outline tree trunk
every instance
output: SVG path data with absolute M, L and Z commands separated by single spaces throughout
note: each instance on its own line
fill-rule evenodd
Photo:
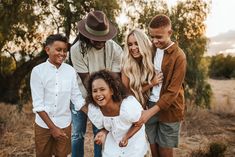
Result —
M 31 71 L 33 67 L 43 62 L 47 59 L 47 55 L 43 54 L 42 54 L 24 63 L 20 66 L 10 75 L 4 78 L 5 77 L 1 77 L 0 80 L 0 100 L 1 102 L 12 103 L 17 103 L 19 100 L 19 92 L 21 85 L 22 82 Z

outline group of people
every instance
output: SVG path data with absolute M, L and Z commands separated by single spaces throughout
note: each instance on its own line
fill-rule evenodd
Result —
M 87 116 L 91 120 L 94 136 L 94 157 L 144 157 L 148 149 L 149 142 L 152 157 L 173 157 L 173 148 L 178 147 L 180 126 L 183 119 L 185 106 L 183 84 L 186 71 L 186 58 L 184 53 L 175 42 L 171 40 L 172 31 L 171 26 L 171 22 L 168 16 L 160 14 L 153 17 L 148 26 L 150 40 L 143 30 L 135 28 L 128 33 L 126 37 L 123 50 L 117 43 L 112 40 L 117 35 L 117 29 L 110 23 L 105 14 L 101 11 L 91 11 L 86 18 L 78 22 L 78 29 L 79 33 L 72 45 L 70 49 L 70 56 L 72 63 L 72 67 L 64 62 L 67 56 L 69 44 L 67 38 L 60 34 L 51 35 L 46 39 L 45 46 L 45 50 L 49 57 L 47 61 L 36 66 L 32 70 L 30 82 L 33 104 L 33 111 L 36 115 L 35 122 L 35 136 L 36 156 L 41 157 L 53 156 L 64 157 L 72 152 L 72 157 L 84 157 L 84 138 L 86 131 Z

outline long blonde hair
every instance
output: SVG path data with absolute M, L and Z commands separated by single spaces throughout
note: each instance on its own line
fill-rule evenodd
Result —
M 150 82 L 154 75 L 154 66 L 152 61 L 153 53 L 153 49 L 151 41 L 149 40 L 147 36 L 144 32 L 137 28 L 135 28 L 128 33 L 126 37 L 124 48 L 124 52 L 122 58 L 122 69 L 124 73 L 129 79 L 129 87 L 131 91 L 137 99 L 142 105 L 144 108 L 150 93 L 150 89 L 144 93 L 142 93 L 142 85 L 148 83 L 150 84 Z M 128 39 L 130 35 L 134 34 L 132 35 L 134 35 L 138 44 L 139 53 L 141 54 L 141 59 L 142 57 L 141 63 L 138 63 L 136 59 L 133 58 L 129 51 L 128 44 Z

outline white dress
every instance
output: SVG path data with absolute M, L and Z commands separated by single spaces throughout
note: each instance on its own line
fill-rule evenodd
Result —
M 145 126 L 143 125 L 139 131 L 133 136 L 128 140 L 128 145 L 125 147 L 119 147 L 119 143 L 124 136 L 128 131 L 134 122 L 137 122 L 141 116 L 142 108 L 142 107 L 139 102 L 138 102 L 134 96 L 130 96 L 123 100 L 121 104 L 120 109 L 120 113 L 118 116 L 110 117 L 104 116 L 101 111 L 100 108 L 95 106 L 91 104 L 89 105 L 88 116 L 92 123 L 99 129 L 104 128 L 109 131 L 106 138 L 105 143 L 103 147 L 102 157 L 144 157 L 148 149 L 145 131 Z

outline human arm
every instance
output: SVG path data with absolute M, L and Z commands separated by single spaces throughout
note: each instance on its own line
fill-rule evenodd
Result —
M 161 72 L 155 71 L 155 74 L 151 81 L 151 84 L 147 83 L 142 86 L 142 93 L 146 92 L 146 91 L 155 86 L 158 85 L 163 82 L 163 73 Z
M 33 102 L 33 112 L 38 114 L 40 117 L 45 123 L 50 130 L 53 137 L 56 138 L 63 138 L 67 137 L 67 136 L 62 129 L 59 128 L 54 124 L 50 118 L 47 113 L 50 112 L 50 108 L 44 104 L 44 88 L 42 79 L 40 73 L 40 69 L 38 68 L 34 68 L 32 71 L 31 75 L 30 80 L 31 93 Z
M 179 55 L 176 59 L 174 63 L 172 66 L 173 72 L 172 70 L 171 78 L 167 84 L 166 82 L 167 86 L 162 93 L 162 94 L 160 97 L 160 98 L 153 107 L 145 111 L 144 110 L 140 119 L 136 124 L 136 125 L 140 125 L 147 122 L 150 117 L 151 117 L 161 110 L 167 110 L 170 106 L 176 99 L 180 91 L 181 91 L 184 78 L 186 71 L 186 59 L 184 55 Z
M 110 53 L 109 59 L 111 59 L 111 66 L 110 68 L 112 69 L 109 69 L 113 72 L 116 72 L 120 74 L 121 68 L 121 57 L 123 53 L 123 51 L 121 47 L 115 42 L 112 40 L 108 40 L 110 41 L 106 41 L 109 43 L 105 46 L 107 46 L 106 49 L 110 51 L 109 55 Z
M 92 123 L 92 124 L 96 126 L 100 131 L 96 134 L 95 139 L 94 139 L 96 144 L 103 144 L 105 140 L 106 136 L 108 132 L 104 127 L 103 122 L 103 114 L 101 112 L 100 108 L 96 106 L 95 106 L 92 104 L 88 104 L 88 114 L 87 112 L 88 117 Z
M 72 78 L 72 83 L 71 96 L 71 100 L 74 105 L 74 109 L 77 111 L 81 109 L 85 104 L 85 101 L 83 97 L 82 98 L 82 94 L 78 86 L 77 77 L 75 70 L 73 70 L 73 74 L 71 80 Z
M 87 115 L 90 120 L 92 123 L 92 124 L 96 126 L 96 128 L 100 129 L 104 128 L 103 121 L 103 115 L 99 107 L 96 106 L 92 104 L 88 104 L 88 111 Z
M 143 125 L 136 126 L 133 124 L 126 134 L 119 143 L 119 146 L 122 147 L 126 147 L 128 145 L 128 141 L 135 133 L 139 131 L 142 126 Z
M 154 86 L 159 85 L 161 82 L 162 84 L 163 78 L 163 74 L 160 72 L 155 72 L 155 74 L 152 80 L 151 79 L 151 84 L 145 83 L 147 84 L 142 85 L 142 93 L 146 92 L 148 90 Z M 121 72 L 121 76 L 122 82 L 129 92 L 131 93 L 129 83 L 129 79 L 122 70 Z
M 42 112 L 37 112 L 40 117 L 46 124 L 50 130 L 50 131 L 52 135 L 55 139 L 68 138 L 68 137 L 64 131 L 60 128 L 55 125 L 52 121 L 48 115 L 45 111 L 40 111 Z
M 86 82 L 87 81 L 89 77 L 89 73 L 78 73 L 78 74 L 81 79 L 82 83 L 84 86 L 87 91 L 87 87 Z
M 152 108 L 145 110 L 143 110 L 140 118 L 135 124 L 135 126 L 140 126 L 144 124 L 154 115 L 160 111 L 160 109 L 158 105 L 154 105 Z
M 80 45 L 80 41 L 79 41 L 71 47 L 71 60 L 74 68 L 81 79 L 83 85 L 85 86 L 86 83 L 85 83 L 88 77 L 89 77 L 89 73 L 87 59 L 87 54 L 82 54 L 80 51 L 81 49 Z
M 157 105 L 158 105 L 161 110 L 168 110 L 169 107 L 175 102 L 178 97 L 180 92 L 182 92 L 183 88 L 183 84 L 186 72 L 186 58 L 184 53 L 182 52 L 178 54 L 180 55 L 175 56 L 175 60 L 172 65 L 171 63 L 170 70 L 166 71 L 166 74 L 165 83 L 162 88 L 163 88 L 162 92 L 160 97 L 156 104 Z M 170 79 L 167 79 L 167 75 L 170 76 Z
M 94 142 L 99 145 L 106 143 L 105 142 L 106 137 L 108 133 L 108 131 L 107 130 L 103 128 L 103 129 L 100 130 L 96 135 L 94 139 Z
M 133 124 L 138 121 L 141 116 L 143 109 L 141 105 L 134 96 L 128 96 L 130 97 L 126 98 L 125 102 L 122 103 L 122 107 L 120 111 L 120 114 L 124 121 L 127 122 L 130 127 L 129 128 L 124 135 L 119 143 L 120 148 L 121 147 L 123 147 L 127 146 L 128 142 L 128 140 L 132 137 L 141 129 L 142 125 L 137 126 Z
M 88 112 L 88 105 L 86 104 L 81 108 L 81 112 L 82 110 L 87 116 Z

